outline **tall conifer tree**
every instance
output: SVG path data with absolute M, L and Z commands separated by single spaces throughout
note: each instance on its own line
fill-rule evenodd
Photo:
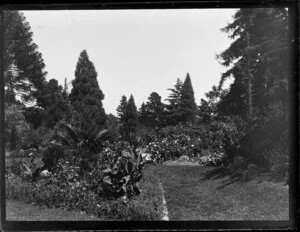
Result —
M 16 95 L 20 96 L 24 101 L 31 101 L 35 100 L 40 90 L 45 89 L 46 77 L 47 73 L 44 71 L 45 65 L 41 53 L 37 51 L 38 47 L 33 41 L 33 34 L 29 24 L 22 13 L 12 10 L 6 10 L 4 13 L 4 20 L 3 24 L 4 30 L 3 56 L 5 95 L 7 103 L 15 103 L 16 99 L 15 98 Z
M 127 97 L 124 95 L 122 95 L 119 106 L 118 106 L 116 110 L 117 112 L 119 124 L 119 132 L 122 138 L 125 138 L 126 136 L 126 120 L 125 115 L 126 115 Z
M 189 73 L 187 73 L 185 80 L 183 84 L 181 94 L 180 109 L 182 116 L 182 121 L 186 123 L 188 122 L 193 123 L 196 121 L 197 107 L 196 103 L 195 102 L 194 93 L 192 85 L 191 80 Z
M 176 83 L 172 89 L 167 89 L 170 90 L 172 92 L 166 100 L 170 103 L 166 105 L 166 118 L 169 125 L 174 125 L 181 121 L 182 121 L 182 117 L 181 113 L 180 108 L 181 97 L 183 84 L 182 82 L 178 77 Z
M 104 100 L 104 95 L 99 87 L 97 79 L 97 73 L 95 69 L 94 64 L 90 61 L 86 50 L 83 50 L 80 55 L 76 68 L 75 73 L 75 78 L 72 83 L 73 87 L 69 96 L 72 105 L 74 109 L 74 118 L 73 122 L 76 124 L 84 123 L 90 125 L 103 126 L 105 122 L 106 116 L 102 103 L 103 98 Z
M 126 106 L 125 113 L 125 121 L 126 135 L 126 139 L 129 140 L 133 139 L 135 136 L 137 131 L 138 121 L 138 114 L 134 99 L 132 95 L 130 95 L 130 97 Z

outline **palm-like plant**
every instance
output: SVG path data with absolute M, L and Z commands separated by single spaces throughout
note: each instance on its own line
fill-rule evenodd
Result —
M 99 154 L 102 150 L 104 146 L 104 142 L 108 139 L 108 129 L 100 129 L 95 126 L 91 125 L 82 124 L 78 128 L 66 123 L 62 123 L 58 126 L 58 130 L 55 137 L 55 141 L 64 149 L 67 154 L 74 155 L 80 158 L 82 164 L 90 166 L 91 162 L 95 161 Z

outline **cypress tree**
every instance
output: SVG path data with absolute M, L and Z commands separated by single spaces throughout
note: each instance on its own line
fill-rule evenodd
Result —
M 187 75 L 183 84 L 181 94 L 180 109 L 182 117 L 182 121 L 186 123 L 191 122 L 189 123 L 193 123 L 196 121 L 197 107 L 196 103 L 195 102 L 194 93 L 192 85 L 191 80 L 189 73 L 187 73 Z
M 89 125 L 103 126 L 105 122 L 106 116 L 102 103 L 103 98 L 104 100 L 104 95 L 99 87 L 97 79 L 97 73 L 95 69 L 94 64 L 90 61 L 86 50 L 83 50 L 80 55 L 76 68 L 75 74 L 75 78 L 72 83 L 73 87 L 69 96 L 72 105 L 74 110 L 73 120 L 75 124 L 85 123 Z

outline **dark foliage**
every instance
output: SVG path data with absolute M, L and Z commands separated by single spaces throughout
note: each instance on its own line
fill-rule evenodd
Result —
M 196 121 L 197 106 L 195 102 L 194 93 L 193 87 L 192 86 L 191 79 L 189 73 L 187 73 L 185 80 L 182 87 L 181 94 L 180 109 L 182 112 L 182 121 L 185 123 L 195 123 Z
M 25 117 L 26 121 L 32 124 L 34 129 L 36 129 L 41 126 L 44 120 L 45 116 L 45 112 L 42 108 L 36 107 L 26 107 L 23 112 L 23 113 Z
M 47 73 L 44 70 L 45 65 L 42 58 L 42 54 L 37 51 L 38 46 L 32 41 L 33 34 L 30 27 L 23 14 L 17 11 L 4 11 L 4 52 L 3 56 L 5 87 L 10 97 L 5 99 L 11 102 L 15 101 L 14 95 L 17 94 L 25 101 L 30 101 L 35 99 L 40 90 L 42 90 L 45 86 L 46 79 L 45 78 Z
M 165 122 L 164 115 L 164 105 L 161 101 L 161 97 L 158 93 L 154 92 L 153 91 L 150 95 L 146 104 L 143 103 L 139 111 L 139 120 L 140 124 L 145 125 L 143 126 L 150 127 L 156 129 L 158 129 L 162 127 Z
M 103 126 L 105 122 L 106 116 L 102 103 L 103 98 L 104 100 L 104 95 L 99 87 L 97 79 L 97 73 L 93 64 L 89 59 L 87 52 L 83 50 L 80 55 L 76 68 L 75 73 L 75 79 L 72 83 L 73 87 L 69 96 L 72 105 L 74 109 L 73 114 L 73 124 L 79 124 L 84 121 L 88 124 L 94 125 L 95 127 Z

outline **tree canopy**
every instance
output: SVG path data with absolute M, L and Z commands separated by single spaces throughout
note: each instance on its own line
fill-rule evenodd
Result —
M 38 46 L 33 42 L 31 29 L 23 14 L 17 11 L 4 11 L 4 52 L 3 56 L 5 89 L 6 101 L 7 103 L 12 102 L 12 103 L 16 100 L 15 95 L 20 96 L 23 101 L 27 102 L 36 100 L 37 94 L 45 88 L 46 78 L 47 72 L 44 71 L 45 65 L 41 54 L 38 50 Z

